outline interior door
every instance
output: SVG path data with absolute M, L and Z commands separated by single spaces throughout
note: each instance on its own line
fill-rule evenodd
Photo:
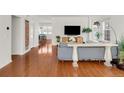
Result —
M 25 50 L 28 50 L 29 48 L 29 21 L 25 20 Z

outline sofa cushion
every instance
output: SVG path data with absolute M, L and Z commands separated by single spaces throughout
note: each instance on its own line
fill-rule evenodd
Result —
M 68 46 L 67 43 L 65 43 L 61 42 L 60 44 L 59 42 L 59 47 L 67 47 Z
M 64 43 L 68 43 L 69 39 L 69 37 L 62 37 L 62 42 Z
M 74 38 L 76 38 L 76 43 L 81 44 L 83 43 L 83 37 L 79 36 Z

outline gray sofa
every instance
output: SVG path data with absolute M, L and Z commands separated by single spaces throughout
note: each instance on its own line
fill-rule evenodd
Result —
M 58 47 L 57 52 L 58 60 L 72 60 L 72 58 L 73 48 L 71 47 L 69 47 L 65 44 L 59 44 Z
M 78 51 L 77 49 L 78 53 L 78 59 L 81 60 L 104 60 L 105 48 L 103 47 L 89 47 L 91 48 L 87 47 L 78 47 Z M 65 44 L 61 44 L 59 45 L 58 46 L 58 50 L 57 57 L 58 55 L 58 60 L 72 60 L 73 48 L 71 47 L 69 47 Z M 112 59 L 117 59 L 117 48 L 116 47 L 112 47 L 111 49 L 112 53 Z

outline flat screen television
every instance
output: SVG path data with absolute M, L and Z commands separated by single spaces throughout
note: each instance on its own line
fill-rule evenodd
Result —
M 80 26 L 64 26 L 64 34 L 67 35 L 80 35 Z

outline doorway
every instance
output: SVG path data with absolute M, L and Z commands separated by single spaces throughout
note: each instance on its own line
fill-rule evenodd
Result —
M 39 43 L 41 43 L 49 40 L 50 42 L 52 39 L 52 24 L 50 23 L 44 23 L 40 24 L 39 37 Z

